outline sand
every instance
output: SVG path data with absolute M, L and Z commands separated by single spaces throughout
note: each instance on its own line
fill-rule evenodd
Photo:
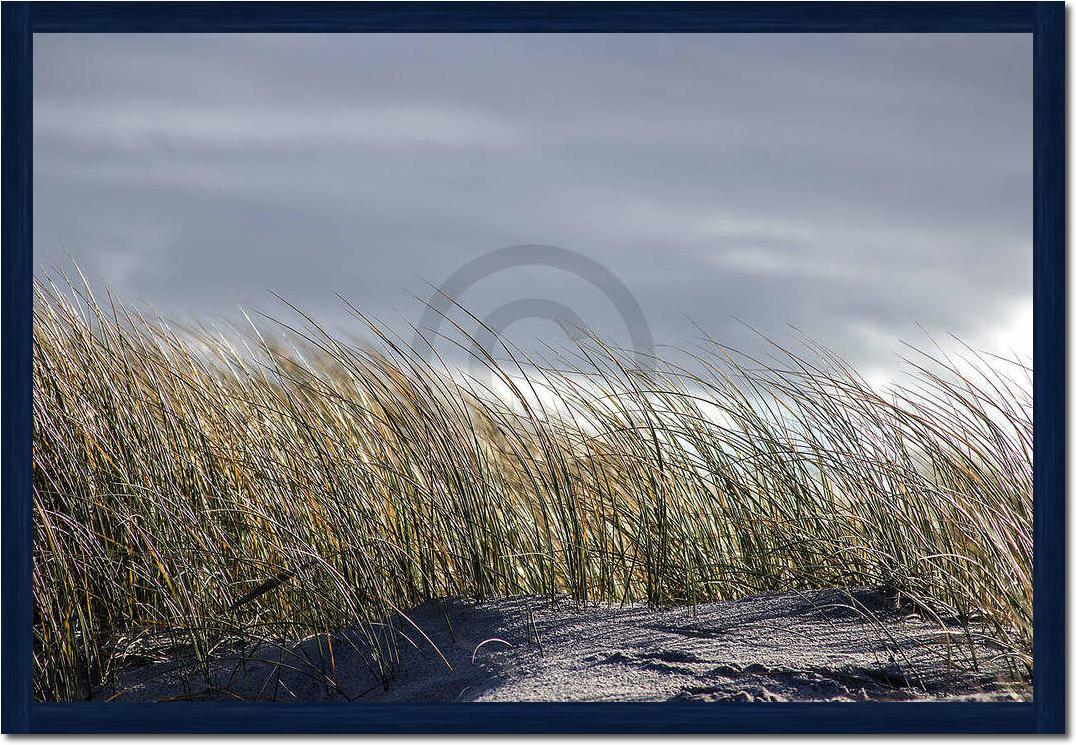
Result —
M 368 647 L 350 630 L 333 635 L 331 665 L 319 651 L 328 649 L 325 636 L 308 639 L 296 645 L 222 654 L 211 663 L 208 675 L 183 658 L 124 671 L 119 685 L 100 693 L 99 698 L 123 701 L 198 700 L 352 701 L 357 702 L 545 701 L 833 701 L 970 699 L 981 700 L 1018 700 L 1028 697 L 1027 688 L 1008 684 L 1000 667 L 987 661 L 997 653 L 982 645 L 975 651 L 981 671 L 956 673 L 946 660 L 950 654 L 960 667 L 968 667 L 968 646 L 946 643 L 948 635 L 963 636 L 960 627 L 943 627 L 896 608 L 870 592 L 833 590 L 757 597 L 670 610 L 656 610 L 638 606 L 578 606 L 564 599 L 552 604 L 548 598 L 517 598 L 477 604 L 451 599 L 430 601 L 406 612 L 428 639 L 401 618 L 398 623 L 399 655 L 396 675 L 385 684 L 369 663 Z

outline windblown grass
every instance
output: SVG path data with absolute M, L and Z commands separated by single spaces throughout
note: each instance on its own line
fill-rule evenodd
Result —
M 787 590 L 834 587 L 877 587 L 929 618 L 962 624 L 967 639 L 982 637 L 1022 675 L 1031 667 L 1032 449 L 1030 369 L 1011 361 L 965 354 L 970 362 L 914 353 L 915 381 L 900 389 L 876 391 L 835 355 L 812 347 L 763 364 L 708 341 L 684 368 L 658 360 L 645 371 L 620 352 L 590 338 L 552 364 L 537 364 L 505 348 L 508 364 L 482 356 L 483 375 L 464 376 L 412 350 L 357 313 L 374 345 L 346 344 L 311 321 L 240 334 L 183 329 L 115 303 L 96 303 L 86 288 L 57 287 L 46 279 L 37 284 L 34 329 L 34 597 L 35 695 L 41 699 L 84 699 L 125 664 L 178 652 L 204 662 L 238 640 L 277 644 L 350 625 L 362 630 L 372 665 L 386 681 L 393 675 L 395 645 L 402 634 L 422 639 L 397 610 L 431 597 L 566 593 L 581 601 L 645 601 L 656 606 L 695 603 Z M 321 677 L 332 686 L 333 650 L 327 640 Z

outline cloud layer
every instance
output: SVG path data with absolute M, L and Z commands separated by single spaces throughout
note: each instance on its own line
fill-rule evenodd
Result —
M 63 265 L 71 254 L 89 274 L 170 314 L 234 317 L 237 306 L 272 309 L 270 289 L 343 325 L 334 292 L 399 326 L 420 316 L 419 298 L 464 263 L 499 247 L 525 243 L 553 244 L 583 253 L 615 273 L 639 300 L 659 344 L 686 345 L 696 336 L 692 322 L 734 345 L 754 345 L 740 321 L 780 337 L 791 324 L 866 366 L 886 366 L 898 339 L 953 333 L 985 345 L 1029 343 L 1031 276 L 1031 37 L 1019 35 L 39 35 L 35 36 L 34 250 L 38 265 Z M 621 341 L 628 337 L 611 303 L 585 281 L 560 270 L 520 266 L 473 286 L 461 300 L 482 316 L 511 301 L 534 297 L 563 304 L 594 329 Z M 564 332 L 546 320 L 513 325 L 515 339 L 557 342 Z

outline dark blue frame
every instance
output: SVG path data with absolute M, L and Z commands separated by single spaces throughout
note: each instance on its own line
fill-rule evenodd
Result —
M 1063 733 L 1065 726 L 1065 446 L 1065 398 L 1064 5 L 1059 2 L 702 3 L 670 2 L 524 2 L 308 3 L 286 2 L 39 3 L 11 2 L 2 4 L 2 340 L 2 546 L 1 726 L 4 733 L 207 732 L 566 733 L 857 732 Z M 759 703 L 320 705 L 194 703 L 172 704 L 41 703 L 32 702 L 31 504 L 32 36 L 34 32 L 166 32 L 377 32 L 381 31 L 502 32 L 1017 32 L 1034 33 L 1034 419 L 1035 423 L 1034 696 L 1033 703 L 858 703 L 776 704 Z

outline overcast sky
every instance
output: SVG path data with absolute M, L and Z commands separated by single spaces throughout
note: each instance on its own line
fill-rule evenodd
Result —
M 37 266 L 66 266 L 70 254 L 93 279 L 109 282 L 120 295 L 180 316 L 235 317 L 237 306 L 273 310 L 272 290 L 340 325 L 344 318 L 333 292 L 399 326 L 419 320 L 422 297 L 468 261 L 506 245 L 549 244 L 580 252 L 610 271 L 638 300 L 658 344 L 690 344 L 696 322 L 720 339 L 745 345 L 741 320 L 778 337 L 793 325 L 867 368 L 885 369 L 899 340 L 954 333 L 982 346 L 1031 353 L 1032 48 L 1030 35 L 519 35 L 37 35 L 34 41 L 34 249 Z M 627 344 L 626 325 L 606 292 L 563 268 L 529 266 L 502 271 L 478 281 L 459 300 L 485 318 L 516 299 L 544 300 L 518 310 L 564 307 L 602 334 Z M 512 325 L 514 339 L 558 342 L 563 333 L 547 319 Z

